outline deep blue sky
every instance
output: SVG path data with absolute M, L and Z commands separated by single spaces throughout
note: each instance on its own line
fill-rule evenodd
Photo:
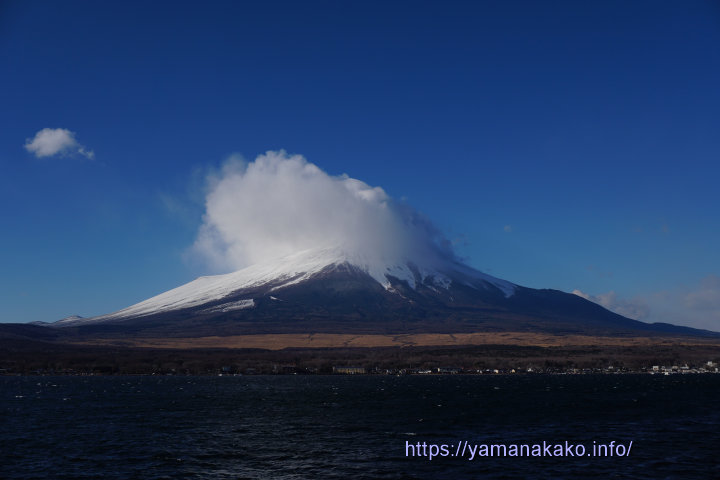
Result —
M 0 3 L 0 215 L 0 321 L 55 320 L 71 314 L 87 316 L 114 311 L 206 273 L 202 265 L 186 261 L 203 213 L 203 177 L 236 151 L 251 159 L 270 148 L 301 154 L 331 174 L 347 173 L 410 203 L 436 222 L 473 266 L 521 285 L 581 292 L 606 299 L 608 306 L 641 308 L 644 318 L 720 329 L 720 194 L 720 7 L 717 2 L 535 1 L 457 2 L 87 2 L 21 1 Z M 76 133 L 77 142 L 96 152 L 94 160 L 76 155 L 35 158 L 23 145 L 42 128 L 64 128 Z

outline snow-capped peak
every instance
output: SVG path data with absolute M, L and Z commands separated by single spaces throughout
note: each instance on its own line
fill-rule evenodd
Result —
M 406 282 L 412 288 L 416 288 L 418 282 L 433 288 L 447 289 L 453 281 L 460 279 L 468 286 L 479 289 L 478 280 L 485 286 L 489 284 L 501 290 L 507 298 L 515 292 L 515 284 L 484 274 L 457 262 L 436 260 L 422 263 L 404 258 L 388 259 L 350 252 L 342 248 L 322 248 L 302 251 L 266 262 L 256 264 L 229 274 L 199 277 L 195 280 L 114 313 L 91 318 L 69 318 L 58 321 L 56 325 L 92 323 L 147 315 L 195 307 L 211 302 L 216 302 L 230 296 L 239 291 L 268 285 L 274 291 L 299 283 L 334 265 L 349 264 L 365 272 L 387 290 L 392 292 L 391 279 Z M 255 307 L 253 298 L 238 299 L 235 295 L 228 303 L 215 304 L 206 311 L 222 312 Z

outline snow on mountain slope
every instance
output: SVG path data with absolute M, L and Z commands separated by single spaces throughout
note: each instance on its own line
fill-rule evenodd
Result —
M 462 264 L 450 261 L 435 261 L 422 264 L 404 259 L 389 260 L 350 253 L 340 248 L 309 249 L 273 261 L 254 265 L 229 274 L 202 277 L 114 313 L 90 318 L 69 318 L 58 321 L 53 325 L 62 326 L 101 322 L 148 315 L 200 306 L 210 302 L 215 302 L 245 289 L 270 286 L 272 292 L 308 279 L 334 265 L 350 264 L 366 272 L 386 289 L 392 291 L 390 277 L 407 282 L 411 288 L 416 288 L 418 282 L 437 288 L 447 289 L 455 280 L 473 288 L 486 288 L 491 285 L 499 289 L 507 297 L 513 295 L 516 286 L 511 283 L 482 273 Z M 255 303 L 252 297 L 209 307 L 206 312 L 223 312 L 254 307 Z

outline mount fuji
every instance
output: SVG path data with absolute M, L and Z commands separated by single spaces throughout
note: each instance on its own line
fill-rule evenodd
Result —
M 536 332 L 541 333 L 625 336 L 650 335 L 708 335 L 713 333 L 666 324 L 650 324 L 626 318 L 578 296 L 555 290 L 542 290 L 523 287 L 478 271 L 452 258 L 440 255 L 428 255 L 409 258 L 398 255 L 364 254 L 336 247 L 305 250 L 250 266 L 232 273 L 203 277 L 116 312 L 90 318 L 70 317 L 48 325 L 64 332 L 84 335 L 158 337 L 189 337 L 279 333 L 333 333 L 382 334 L 492 332 Z

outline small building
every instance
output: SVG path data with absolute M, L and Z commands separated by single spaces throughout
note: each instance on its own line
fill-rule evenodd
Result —
M 367 370 L 363 367 L 351 366 L 333 366 L 333 373 L 340 374 L 365 374 Z
M 437 373 L 444 374 L 457 374 L 461 372 L 463 370 L 459 367 L 437 367 Z

